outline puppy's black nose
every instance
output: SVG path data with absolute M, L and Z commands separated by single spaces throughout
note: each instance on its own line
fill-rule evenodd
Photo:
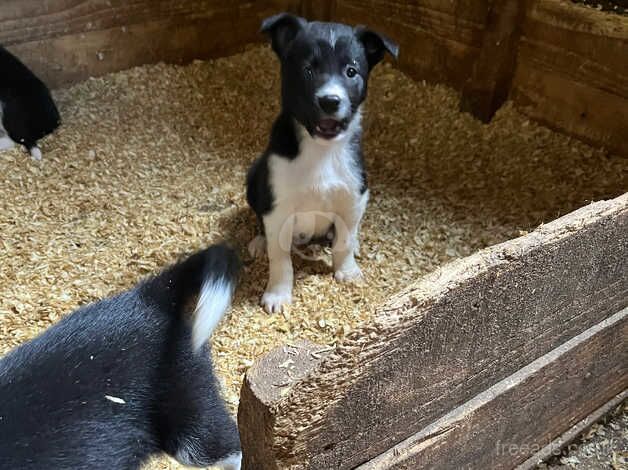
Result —
M 332 114 L 338 111 L 341 102 L 341 98 L 336 95 L 327 95 L 325 96 L 319 97 L 318 101 L 320 106 L 323 111 L 329 114 Z

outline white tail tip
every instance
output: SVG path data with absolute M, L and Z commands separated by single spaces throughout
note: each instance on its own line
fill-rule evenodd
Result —
M 211 336 L 220 321 L 230 306 L 232 297 L 232 287 L 230 283 L 223 278 L 206 280 L 202 286 L 194 317 L 192 337 L 193 346 L 194 350 L 199 350 Z

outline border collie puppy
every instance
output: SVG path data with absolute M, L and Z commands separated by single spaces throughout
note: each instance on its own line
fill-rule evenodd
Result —
M 137 469 L 153 454 L 165 451 L 183 464 L 197 467 L 215 465 L 228 470 L 240 469 L 241 453 L 238 431 L 220 396 L 207 341 L 229 306 L 239 270 L 239 259 L 231 249 L 218 245 L 196 254 L 122 294 L 79 309 L 34 339 L 13 350 L 0 360 L 0 468 L 27 470 L 118 470 Z
M 258 217 L 261 233 L 250 242 L 249 249 L 252 256 L 260 256 L 266 249 L 269 261 L 269 281 L 261 302 L 268 313 L 278 312 L 291 301 L 293 278 L 291 246 L 326 237 L 332 238 L 332 260 L 336 281 L 348 281 L 360 278 L 361 272 L 354 257 L 358 250 L 358 229 L 369 198 L 361 146 L 361 124 L 362 104 L 366 98 L 369 73 L 387 52 L 397 57 L 398 46 L 382 35 L 360 26 L 353 28 L 344 24 L 313 22 L 282 12 L 263 21 L 261 31 L 270 35 L 273 49 L 281 61 L 282 87 L 282 109 L 273 126 L 267 150 L 252 164 L 247 177 L 247 201 Z
M 17 144 L 23 145 L 29 152 L 33 159 L 41 160 L 42 156 L 41 151 L 37 145 L 38 141 L 55 130 L 60 125 L 60 116 L 48 89 L 42 81 L 38 78 L 18 59 L 0 45 L 0 151 L 11 148 Z

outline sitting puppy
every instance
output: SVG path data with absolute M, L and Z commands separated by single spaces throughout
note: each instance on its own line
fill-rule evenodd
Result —
M 127 292 L 79 309 L 36 338 L 14 350 L 0 360 L 0 468 L 26 470 L 137 469 L 153 454 L 164 450 L 184 465 L 199 466 L 215 465 L 228 470 L 240 469 L 241 452 L 238 431 L 220 396 L 213 370 L 207 340 L 229 306 L 239 270 L 237 254 L 223 246 L 214 246 L 189 258 Z M 198 296 L 195 313 L 188 318 L 186 306 L 192 306 Z
M 259 256 L 266 248 L 269 260 L 269 281 L 261 302 L 269 313 L 280 311 L 284 305 L 291 302 L 293 275 L 290 253 L 292 245 L 332 235 L 333 268 L 338 282 L 360 278 L 361 272 L 354 257 L 358 249 L 358 229 L 367 204 L 368 193 L 361 147 L 361 124 L 362 104 L 366 97 L 369 73 L 388 51 L 397 58 L 398 46 L 385 37 L 365 28 L 332 23 L 308 22 L 302 18 L 284 13 L 268 18 L 263 22 L 261 30 L 271 36 L 273 48 L 281 61 L 282 81 L 282 109 L 274 124 L 267 149 L 253 164 L 247 176 L 247 201 L 258 217 L 262 233 L 249 244 L 251 256 Z
M 59 126 L 60 118 L 57 108 L 46 86 L 23 63 L 0 45 L 0 150 L 11 148 L 17 143 L 23 145 L 35 160 L 41 160 L 42 154 L 37 144 L 40 139 L 51 133 Z

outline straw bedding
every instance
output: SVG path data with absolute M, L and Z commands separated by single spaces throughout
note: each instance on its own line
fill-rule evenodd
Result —
M 88 81 L 55 93 L 65 122 L 61 129 L 43 143 L 44 160 L 36 164 L 18 149 L 0 153 L 0 224 L 2 261 L 0 271 L 0 354 L 37 334 L 76 307 L 132 286 L 137 280 L 174 261 L 180 255 L 227 237 L 240 247 L 247 265 L 232 311 L 213 338 L 215 365 L 224 382 L 226 399 L 235 412 L 242 375 L 256 357 L 278 345 L 301 337 L 329 345 L 368 318 L 375 306 L 417 278 L 449 260 L 515 236 L 593 200 L 616 196 L 628 189 L 627 161 L 529 122 L 508 105 L 486 126 L 457 111 L 457 95 L 448 88 L 414 82 L 388 65 L 378 67 L 372 79 L 367 110 L 365 147 L 372 196 L 361 232 L 363 285 L 338 284 L 333 280 L 328 252 L 311 252 L 306 260 L 295 257 L 296 279 L 294 305 L 283 314 L 269 316 L 257 305 L 267 278 L 267 260 L 250 260 L 243 249 L 254 233 L 255 222 L 244 200 L 244 175 L 249 164 L 264 147 L 272 120 L 278 109 L 278 65 L 270 49 L 259 46 L 229 58 L 186 66 L 150 65 Z M 161 459 L 150 468 L 176 468 L 174 464 Z

